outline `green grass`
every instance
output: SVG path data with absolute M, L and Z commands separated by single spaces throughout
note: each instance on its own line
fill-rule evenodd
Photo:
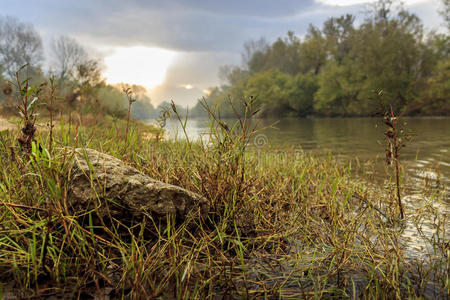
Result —
M 85 298 L 108 295 L 112 298 L 148 299 L 153 298 L 168 299 L 257 298 L 310 299 L 329 298 L 444 298 L 449 296 L 449 274 L 448 214 L 435 208 L 434 204 L 444 200 L 445 194 L 427 190 L 427 197 L 414 208 L 406 208 L 404 221 L 399 220 L 394 194 L 375 188 L 356 178 L 349 166 L 337 163 L 333 158 L 321 159 L 289 149 L 256 149 L 246 146 L 253 133 L 249 123 L 227 128 L 212 120 L 210 143 L 152 139 L 155 129 L 136 122 L 132 123 L 126 140 L 124 120 L 99 119 L 95 126 L 70 126 L 63 120 L 55 125 L 52 152 L 48 151 L 48 131 L 38 128 L 37 139 L 44 151 L 33 146 L 32 159 L 25 159 L 21 154 L 17 141 L 18 131 L 1 132 L 0 146 L 0 295 L 14 295 L 21 298 L 60 296 L 67 298 Z M 113 155 L 155 179 L 180 186 L 203 195 L 210 201 L 212 210 L 207 220 L 187 220 L 182 223 L 157 224 L 148 218 L 129 225 L 113 219 L 98 220 L 94 211 L 82 218 L 67 209 L 68 177 L 73 147 L 88 147 Z M 435 233 L 427 236 L 427 251 L 421 259 L 409 259 L 401 235 L 406 221 L 416 225 L 419 236 L 421 224 L 434 224 Z M 387 214 L 387 220 L 373 206 Z M 362 196 L 364 202 L 353 195 Z

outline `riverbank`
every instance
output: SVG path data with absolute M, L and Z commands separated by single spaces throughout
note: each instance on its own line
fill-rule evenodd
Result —
M 15 128 L 16 128 L 16 126 L 8 121 L 8 120 L 0 116 L 0 131 L 7 130 L 11 130 Z
M 424 186 L 421 198 L 415 200 L 415 206 L 406 206 L 406 220 L 400 221 L 391 185 L 377 186 L 356 176 L 352 165 L 337 163 L 333 157 L 317 158 L 291 148 L 275 151 L 243 151 L 251 138 L 251 131 L 236 125 L 234 133 L 217 123 L 210 129 L 211 137 L 207 145 L 187 140 L 159 140 L 142 137 L 152 129 L 134 125 L 125 138 L 125 122 L 98 121 L 98 125 L 68 129 L 66 123 L 58 123 L 55 128 L 53 150 L 48 152 L 48 131 L 38 130 L 37 140 L 44 150 L 35 149 L 30 160 L 21 155 L 13 131 L 2 133 L 1 138 L 0 209 L 0 296 L 7 298 L 49 297 L 80 298 L 103 297 L 113 299 L 128 297 L 132 299 L 151 298 L 174 299 L 250 298 L 273 297 L 286 299 L 335 297 L 342 298 L 448 298 L 449 280 L 448 213 L 435 208 L 435 204 L 445 200 L 446 194 L 438 188 Z M 167 224 L 152 223 L 151 217 L 140 223 L 124 224 L 110 215 L 97 224 L 95 209 L 85 217 L 69 214 L 65 206 L 68 195 L 68 172 L 71 160 L 67 147 L 86 147 L 113 155 L 148 176 L 198 193 L 210 201 L 211 211 L 206 220 Z M 412 230 L 415 235 L 424 236 L 425 246 L 416 258 L 409 256 L 404 230 Z M 422 230 L 427 223 L 435 228 L 430 235 L 424 235 Z

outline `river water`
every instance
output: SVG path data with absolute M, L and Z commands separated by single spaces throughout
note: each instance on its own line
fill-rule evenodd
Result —
M 287 147 L 292 147 L 296 150 L 312 154 L 316 156 L 326 156 L 330 153 L 341 162 L 345 163 L 351 161 L 357 171 L 366 180 L 370 180 L 376 184 L 382 184 L 388 177 L 385 165 L 385 151 L 386 145 L 383 133 L 386 129 L 378 118 L 317 118 L 295 119 L 280 119 L 282 120 L 266 119 L 260 120 L 259 127 L 263 129 L 255 134 L 249 146 L 273 149 Z M 406 178 L 404 185 L 406 189 L 404 193 L 406 205 L 414 206 L 418 199 L 422 197 L 423 187 L 434 188 L 443 191 L 445 204 L 438 206 L 439 211 L 450 212 L 450 117 L 410 117 L 404 119 L 406 132 L 411 133 L 411 139 L 400 152 L 400 162 Z M 192 119 L 187 122 L 186 131 L 189 139 L 193 140 L 201 138 L 208 139 L 208 119 Z M 184 138 L 184 133 L 179 122 L 171 119 L 167 123 L 166 129 L 170 138 Z M 414 236 L 417 231 L 415 228 L 409 228 L 405 231 L 406 235 Z M 225 120 L 230 125 L 237 120 Z
M 386 179 L 386 171 L 384 166 L 385 153 L 384 128 L 379 119 L 371 118 L 309 118 L 305 119 L 285 119 L 277 120 L 265 119 L 260 121 L 260 127 L 265 128 L 254 135 L 251 145 L 258 147 L 269 146 L 273 148 L 289 146 L 301 151 L 309 152 L 317 156 L 332 154 L 341 161 L 346 161 L 358 159 L 359 163 L 367 165 L 366 171 L 376 180 L 380 181 Z M 407 142 L 405 147 L 401 149 L 400 156 L 401 163 L 410 181 L 420 185 L 426 183 L 437 185 L 445 189 L 450 188 L 450 118 L 439 117 L 405 118 L 407 132 L 411 133 L 411 141 Z M 207 139 L 208 125 L 208 120 L 202 119 L 192 119 L 187 122 L 186 130 L 190 139 L 197 139 L 203 136 Z M 171 138 L 184 138 L 184 134 L 180 125 L 176 120 L 169 120 L 166 128 Z M 231 124 L 236 120 L 227 120 Z

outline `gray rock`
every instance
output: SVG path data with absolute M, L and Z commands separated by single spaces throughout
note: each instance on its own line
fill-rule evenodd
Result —
M 141 173 L 133 167 L 128 166 L 120 160 L 110 155 L 104 154 L 92 149 L 86 149 L 76 148 L 74 156 L 74 162 L 70 174 L 68 205 L 73 213 L 79 214 L 95 209 L 97 215 L 102 216 L 111 215 L 119 220 L 125 219 L 140 220 L 146 215 L 158 220 L 166 220 L 167 215 L 175 216 L 177 220 L 183 220 L 188 217 L 205 217 L 209 210 L 208 201 L 203 197 L 180 187 L 157 181 Z

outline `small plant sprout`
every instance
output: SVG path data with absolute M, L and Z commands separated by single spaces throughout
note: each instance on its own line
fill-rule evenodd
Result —
M 126 94 L 128 101 L 128 109 L 127 120 L 126 131 L 126 135 L 125 140 L 129 139 L 128 138 L 129 125 L 130 119 L 131 107 L 133 103 L 137 100 L 131 88 L 127 87 L 129 88 L 123 88 L 123 92 Z

